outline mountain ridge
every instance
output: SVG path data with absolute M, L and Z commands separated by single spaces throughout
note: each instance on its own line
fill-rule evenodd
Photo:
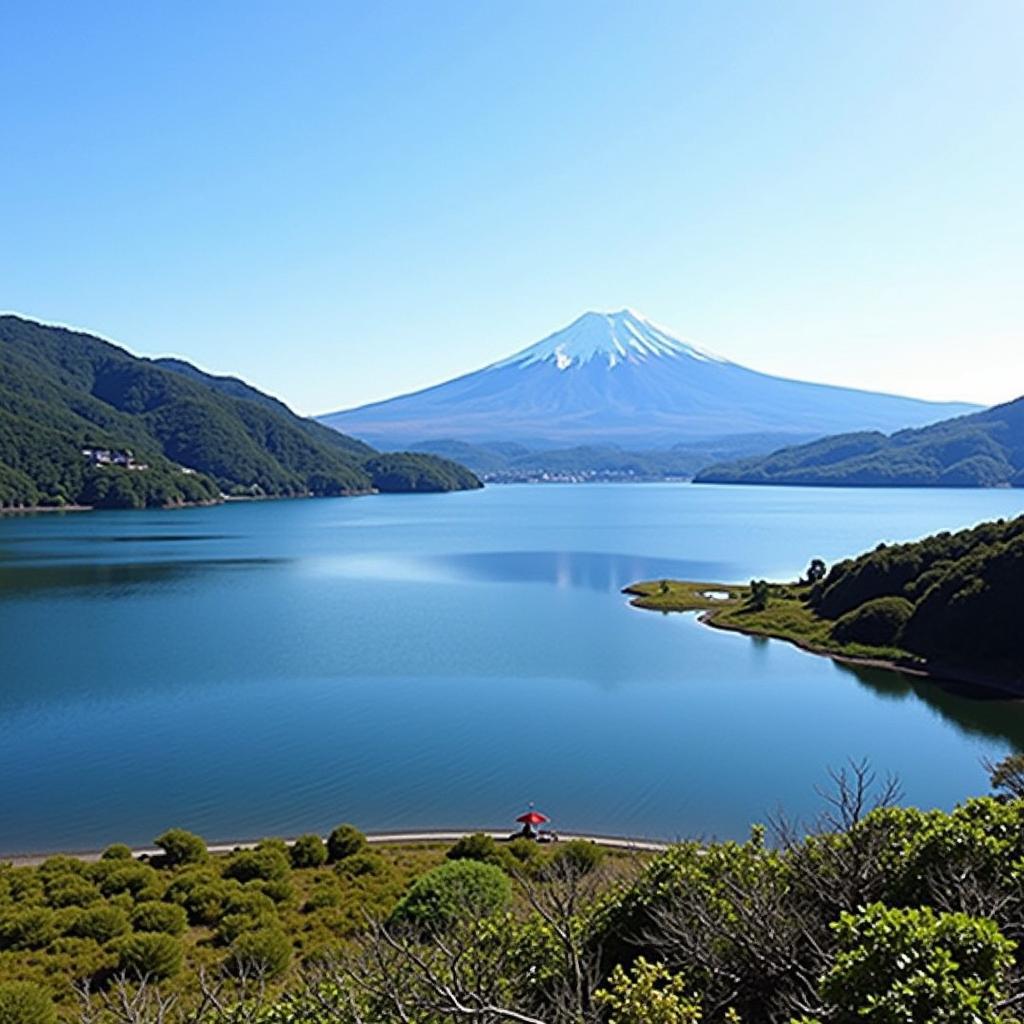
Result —
M 784 447 L 769 454 L 716 464 L 699 471 L 694 480 L 699 483 L 769 484 L 823 486 L 980 487 L 1024 487 L 1024 397 L 973 414 L 949 419 L 921 428 L 893 433 L 865 432 L 833 435 L 804 445 Z

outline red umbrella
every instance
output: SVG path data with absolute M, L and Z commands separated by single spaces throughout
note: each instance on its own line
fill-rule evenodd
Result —
M 537 811 L 532 809 L 516 819 L 517 822 L 532 825 L 538 825 L 549 821 L 548 817 Z

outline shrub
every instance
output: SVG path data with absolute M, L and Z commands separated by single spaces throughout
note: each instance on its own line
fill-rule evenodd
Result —
M 18 981 L 0 982 L 0 1024 L 56 1024 L 57 1019 L 55 1007 L 48 991 L 32 983 Z
M 888 596 L 871 600 L 844 615 L 836 621 L 831 631 L 833 638 L 842 643 L 861 643 L 874 646 L 886 647 L 895 645 L 898 641 L 903 628 L 912 615 L 914 607 L 905 597 Z
M 119 893 L 129 893 L 134 900 L 159 899 L 163 893 L 163 885 L 159 873 L 151 866 L 134 861 L 111 860 L 93 865 L 92 875 L 104 896 L 110 897 Z
M 501 864 L 502 859 L 500 850 L 493 837 L 483 833 L 475 833 L 461 838 L 446 851 L 446 857 L 451 860 L 470 860 L 490 863 Z
M 290 864 L 287 854 L 278 848 L 267 847 L 262 849 L 246 850 L 233 854 L 224 867 L 223 873 L 226 878 L 232 878 L 242 883 L 258 880 L 270 880 L 286 878 L 290 872 Z
M 105 849 L 101 855 L 101 860 L 115 860 L 119 861 L 128 860 L 133 860 L 134 858 L 131 848 L 125 844 L 113 844 Z
M 181 935 L 187 927 L 187 916 L 185 910 L 176 904 L 158 901 L 149 901 L 140 904 L 135 908 L 131 919 L 132 927 L 138 932 L 161 933 Z
M 92 882 L 78 874 L 57 875 L 47 881 L 45 888 L 46 903 L 55 908 L 74 906 L 86 906 L 100 899 L 100 891 Z
M 606 851 L 595 843 L 580 839 L 568 842 L 558 847 L 552 857 L 552 864 L 560 866 L 579 876 L 589 874 L 606 858 Z
M 9 910 L 0 916 L 0 950 L 5 949 L 24 950 L 45 948 L 56 936 L 57 930 L 53 909 L 41 907 L 29 907 L 21 910 Z
M 123 940 L 119 949 L 118 966 L 120 970 L 136 977 L 158 980 L 173 976 L 180 970 L 182 959 L 182 946 L 178 939 L 170 935 L 159 933 L 143 933 L 139 932 Z
M 247 931 L 237 937 L 233 943 L 226 965 L 229 972 L 238 975 L 252 977 L 270 978 L 279 976 L 287 970 L 292 952 L 291 946 L 286 936 L 279 928 L 265 927 L 254 931 Z
M 642 955 L 636 960 L 628 974 L 621 964 L 616 965 L 609 978 L 607 987 L 596 992 L 596 1001 L 608 1009 L 610 1020 L 617 1024 L 695 1024 L 703 1018 L 699 1002 L 688 996 L 683 978 L 673 974 L 662 964 L 649 963 Z
M 327 861 L 327 850 L 321 838 L 313 834 L 307 834 L 297 838 L 291 847 L 289 853 L 292 866 L 298 869 L 320 867 Z
M 365 835 L 353 826 L 349 824 L 341 824 L 331 831 L 327 841 L 328 859 L 332 862 L 336 862 L 361 851 L 366 844 Z
M 891 909 L 877 902 L 858 914 L 843 913 L 833 926 L 840 949 L 822 983 L 822 994 L 831 1005 L 830 1019 L 842 1022 L 868 1020 L 884 1024 L 896 1024 L 907 1021 L 970 1021 L 976 1024 L 995 1024 L 1006 1020 L 998 1010 L 1003 976 L 1012 963 L 1013 943 L 1004 938 L 993 922 L 960 914 L 935 913 L 930 909 Z
M 378 854 L 369 850 L 352 855 L 339 862 L 335 867 L 336 874 L 344 878 L 355 878 L 363 876 L 379 876 L 387 874 L 390 869 L 388 863 Z
M 81 938 L 89 938 L 103 944 L 128 931 L 129 925 L 127 915 L 117 907 L 104 904 L 86 909 L 81 913 L 70 933 Z
M 511 890 L 509 879 L 501 869 L 492 864 L 468 860 L 456 860 L 440 865 L 418 878 L 401 899 L 393 912 L 392 919 L 397 922 L 408 922 L 418 926 L 443 927 L 459 918 L 485 917 L 497 912 L 508 902 Z
M 256 886 L 259 892 L 263 893 L 275 903 L 284 903 L 292 899 L 294 895 L 294 888 L 289 877 L 284 877 L 263 881 L 258 881 L 250 884 Z
M 167 865 L 172 866 L 203 863 L 208 859 L 208 852 L 205 842 L 201 837 L 182 829 L 171 829 L 164 833 L 154 841 L 164 852 L 164 859 Z

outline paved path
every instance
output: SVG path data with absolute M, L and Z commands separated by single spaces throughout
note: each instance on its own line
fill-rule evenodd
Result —
M 372 844 L 453 843 L 463 837 L 478 831 L 498 839 L 507 839 L 512 833 L 508 830 L 494 831 L 485 829 L 460 831 L 387 832 L 366 834 L 367 841 Z M 660 852 L 668 849 L 670 844 L 658 841 L 611 836 L 595 836 L 565 833 L 558 833 L 562 842 L 579 838 L 608 848 L 649 852 Z M 252 849 L 258 845 L 258 841 L 241 841 L 209 844 L 207 848 L 210 854 L 225 854 L 240 849 Z M 37 866 L 55 853 L 0 857 L 0 862 L 7 861 L 17 866 Z M 86 862 L 94 862 L 100 860 L 102 851 L 81 851 L 64 854 Z M 155 857 L 163 852 L 156 846 L 132 849 L 133 857 Z M 286 839 L 286 843 L 291 844 L 295 839 Z

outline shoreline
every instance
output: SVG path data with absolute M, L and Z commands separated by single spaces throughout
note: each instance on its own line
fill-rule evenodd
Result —
M 923 661 L 905 661 L 898 659 L 846 654 L 815 645 L 794 637 L 770 633 L 744 627 L 735 623 L 719 621 L 718 616 L 725 609 L 702 607 L 671 609 L 656 608 L 643 603 L 645 595 L 633 589 L 632 585 L 623 589 L 622 593 L 630 596 L 629 605 L 643 611 L 659 611 L 663 614 L 682 613 L 696 613 L 697 621 L 704 625 L 717 630 L 745 636 L 787 643 L 807 653 L 826 658 L 843 665 L 891 671 L 929 681 L 938 685 L 946 684 L 975 691 L 971 696 L 980 699 L 1024 700 L 1024 681 L 972 672 L 952 666 L 931 665 Z M 737 586 L 718 585 L 724 590 L 737 590 Z
M 464 837 L 480 832 L 497 840 L 508 839 L 515 830 L 479 828 L 417 831 L 386 831 L 365 834 L 367 842 L 374 845 L 412 845 L 453 843 Z M 581 840 L 609 848 L 629 851 L 658 853 L 666 850 L 673 844 L 664 841 L 621 836 L 568 833 L 558 833 L 562 841 Z M 55 856 L 71 857 L 86 863 L 93 863 L 100 860 L 104 850 L 55 850 L 46 852 L 0 854 L 0 864 L 9 863 L 16 867 L 34 867 Z M 239 850 L 254 849 L 262 840 L 247 839 L 235 841 L 225 840 L 207 844 L 207 852 L 213 856 L 228 854 Z M 155 846 L 131 848 L 133 860 L 161 856 L 163 851 Z M 282 839 L 290 847 L 297 837 Z

